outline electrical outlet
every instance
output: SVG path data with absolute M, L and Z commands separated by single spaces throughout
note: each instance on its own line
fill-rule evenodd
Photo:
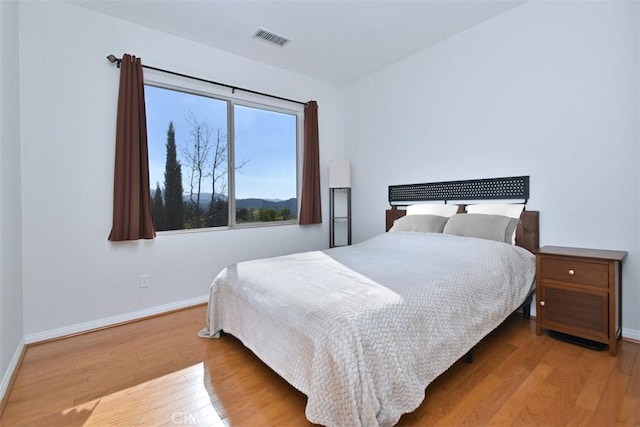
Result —
M 139 287 L 141 288 L 145 288 L 150 286 L 149 277 L 149 275 L 147 274 L 143 274 L 139 276 Z

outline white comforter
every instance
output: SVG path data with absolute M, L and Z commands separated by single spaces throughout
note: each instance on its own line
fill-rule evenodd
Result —
M 384 234 L 352 246 L 238 263 L 223 270 L 214 280 L 211 288 L 206 327 L 200 332 L 200 336 L 217 337 L 220 330 L 233 334 L 281 376 L 307 396 L 306 416 L 310 421 L 328 426 L 389 426 L 397 423 L 402 414 L 413 411 L 424 400 L 426 386 L 467 352 L 521 304 L 533 286 L 535 270 L 535 257 L 525 249 L 499 242 L 441 234 L 400 232 Z

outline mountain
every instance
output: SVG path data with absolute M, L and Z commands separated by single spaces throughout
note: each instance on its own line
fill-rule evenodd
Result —
M 236 200 L 236 208 L 268 209 L 269 208 L 274 209 L 278 211 L 283 208 L 288 208 L 294 217 L 297 216 L 297 199 L 293 198 L 286 200 L 263 199 L 257 198 L 248 198 L 246 199 L 240 199 Z M 200 193 L 200 207 L 204 210 L 208 209 L 211 198 L 211 193 Z M 183 195 L 183 201 L 186 203 L 191 201 L 189 195 Z M 216 197 L 226 200 L 228 196 L 224 195 L 216 195 Z M 154 194 L 155 190 L 153 189 L 151 193 Z

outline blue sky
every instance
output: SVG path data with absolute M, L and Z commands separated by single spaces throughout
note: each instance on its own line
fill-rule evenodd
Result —
M 236 173 L 236 198 L 290 199 L 296 197 L 296 153 L 295 149 L 296 125 L 296 116 L 237 105 L 234 110 L 235 120 L 235 156 L 237 164 L 246 163 Z M 206 120 L 210 128 L 213 143 L 218 130 L 225 139 L 227 132 L 227 101 L 150 86 L 145 86 L 145 93 L 149 155 L 150 182 L 152 189 L 156 189 L 156 183 L 160 183 L 160 188 L 164 186 L 167 132 L 170 120 L 174 125 L 178 158 L 182 164 L 183 187 L 186 194 L 189 190 L 189 179 L 190 171 L 183 156 L 184 147 L 191 145 L 190 125 L 186 120 L 190 113 L 194 114 L 198 121 Z M 211 193 L 211 179 L 203 183 L 203 192 Z

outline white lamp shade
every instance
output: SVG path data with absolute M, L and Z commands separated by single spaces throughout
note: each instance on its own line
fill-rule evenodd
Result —
M 329 188 L 351 188 L 351 171 L 350 162 L 347 160 L 330 160 L 329 163 Z

